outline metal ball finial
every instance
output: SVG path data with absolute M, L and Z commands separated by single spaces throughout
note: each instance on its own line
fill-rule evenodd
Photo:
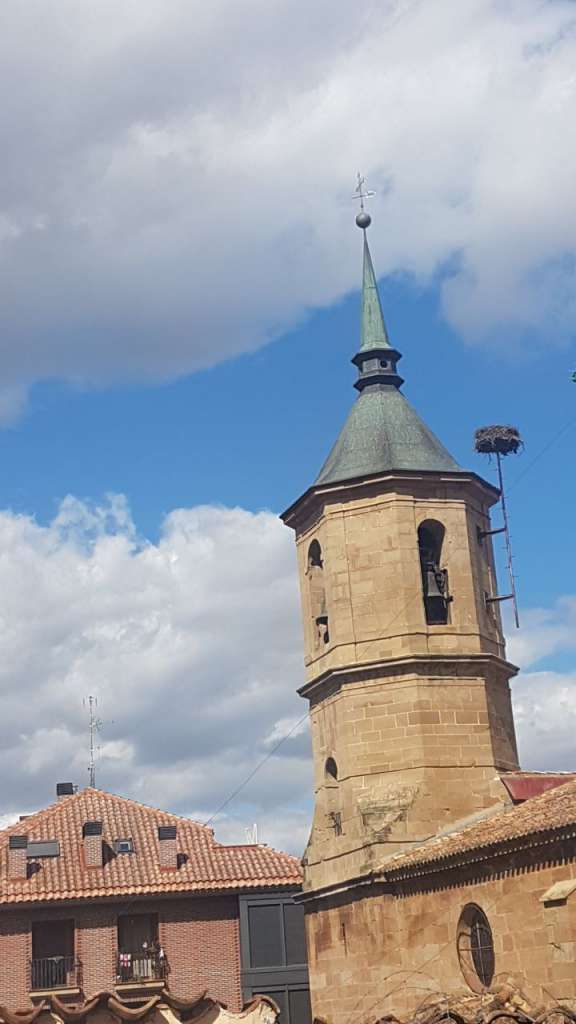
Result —
M 363 210 L 356 215 L 356 223 L 358 227 L 364 230 L 370 226 L 371 222 L 371 218 L 369 214 Z

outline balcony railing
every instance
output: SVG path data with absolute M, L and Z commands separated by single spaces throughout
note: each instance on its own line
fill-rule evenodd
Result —
M 133 952 L 122 952 L 117 955 L 117 983 L 143 983 L 167 979 L 168 967 L 166 958 L 161 950 L 140 950 Z
M 79 987 L 81 983 L 81 965 L 75 956 L 58 955 L 48 957 L 32 959 L 30 963 L 30 990 L 44 990 Z

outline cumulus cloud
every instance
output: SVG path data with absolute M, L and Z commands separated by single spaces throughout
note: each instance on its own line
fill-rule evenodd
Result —
M 514 687 L 514 705 L 521 763 L 523 767 L 538 770 L 576 771 L 576 753 L 574 739 L 576 732 L 576 672 L 566 673 L 541 671 L 521 675 Z
M 257 821 L 263 841 L 286 841 L 292 828 L 292 845 L 304 842 L 311 777 L 307 732 L 300 720 L 308 710 L 295 692 L 302 679 L 300 624 L 292 536 L 273 514 L 209 507 L 174 511 L 166 520 L 157 545 L 137 537 L 125 500 L 112 496 L 105 507 L 93 507 L 68 498 L 47 527 L 6 512 L 0 515 L 0 620 L 3 639 L 0 684 L 3 713 L 0 724 L 0 769 L 3 780 L 3 812 L 24 811 L 52 800 L 57 780 L 87 783 L 88 721 L 84 698 L 95 694 L 103 724 L 97 780 L 103 787 L 204 820 L 214 815 L 241 781 L 269 755 L 267 762 L 218 821 L 224 836 L 244 840 L 244 828 Z M 292 734 L 276 751 L 278 740 Z
M 539 608 L 527 609 L 522 613 L 522 628 L 508 635 L 507 647 L 510 660 L 524 669 L 539 663 L 544 659 L 563 651 L 576 652 L 576 596 L 565 595 L 559 598 L 553 607 L 546 609 Z
M 574 741 L 576 730 L 576 671 L 573 667 L 576 650 L 576 596 L 563 595 L 549 608 L 535 608 L 522 610 L 521 617 L 522 628 L 508 636 L 507 653 L 510 660 L 522 668 L 518 678 L 512 683 L 516 721 L 521 761 L 524 767 L 542 770 L 576 771 L 576 751 Z M 559 657 L 570 666 L 566 671 L 552 671 L 549 664 Z
M 113 379 L 176 376 L 262 345 L 315 306 L 332 302 L 358 283 L 358 254 L 350 214 L 351 176 L 359 164 L 377 189 L 374 246 L 380 273 L 405 273 L 440 283 L 445 313 L 456 328 L 474 338 L 504 326 L 520 334 L 547 326 L 546 337 L 562 337 L 576 319 L 574 268 L 576 228 L 572 172 L 576 157 L 572 118 L 576 85 L 576 13 L 568 0 L 459 0 L 458 4 L 431 4 L 424 0 L 360 0 L 353 12 L 344 0 L 214 0 L 209 5 L 196 0 L 84 0 L 4 0 L 0 41 L 0 136 L 4 153 L 0 189 L 0 348 L 6 392 L 0 398 L 0 416 L 15 416 L 29 382 L 48 376 L 101 383 Z

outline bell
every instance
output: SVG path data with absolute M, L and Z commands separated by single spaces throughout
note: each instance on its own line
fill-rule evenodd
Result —
M 432 599 L 436 598 L 445 600 L 445 580 L 444 573 L 440 570 L 436 570 L 428 569 L 426 572 L 426 596 Z

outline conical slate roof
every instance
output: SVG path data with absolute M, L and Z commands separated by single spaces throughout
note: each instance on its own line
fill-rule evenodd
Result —
M 359 367 L 359 377 L 355 385 L 360 393 L 336 442 L 320 472 L 315 484 L 337 483 L 369 475 L 395 471 L 460 472 L 459 465 L 426 425 L 399 390 L 402 380 L 397 374 L 396 363 L 401 357 L 399 352 L 390 346 L 365 229 L 371 220 L 365 213 L 358 223 L 364 230 L 364 248 L 361 335 L 361 346 L 353 361 Z
M 460 471 L 460 467 L 441 443 L 423 422 L 404 396 L 395 386 L 377 384 L 363 389 L 352 408 L 345 424 L 316 481 L 317 484 L 335 483 L 359 477 L 396 470 L 435 471 Z

